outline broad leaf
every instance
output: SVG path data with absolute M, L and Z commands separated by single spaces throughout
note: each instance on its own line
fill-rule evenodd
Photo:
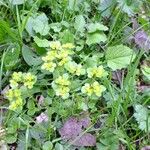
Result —
M 22 50 L 22 54 L 25 61 L 29 66 L 37 66 L 42 63 L 41 57 L 40 59 L 28 46 L 24 45 L 23 44 Z
M 135 111 L 134 116 L 139 125 L 139 127 L 142 131 L 143 130 L 147 132 L 147 130 L 150 131 L 150 119 L 149 110 L 145 107 L 141 105 L 136 105 L 135 107 Z
M 11 4 L 15 5 L 19 5 L 24 3 L 26 0 L 9 0 Z
M 100 23 L 91 23 L 90 25 L 89 23 L 88 29 L 88 33 L 93 33 L 97 31 L 107 31 L 108 29 L 109 28 Z
M 34 38 L 35 43 L 40 47 L 49 47 L 50 46 L 50 42 L 46 39 L 41 39 L 36 36 Z
M 96 44 L 97 42 L 97 44 L 101 42 L 106 42 L 107 38 L 105 34 L 104 33 L 100 33 L 97 32 L 89 34 L 88 33 L 86 43 L 89 45 Z
M 78 15 L 77 17 L 76 15 L 75 22 L 74 26 L 77 31 L 83 32 L 84 30 L 85 25 L 86 23 L 84 18 L 83 15 Z
M 19 59 L 20 49 L 21 48 L 17 45 L 12 45 L 7 49 L 4 60 L 4 64 L 5 68 L 9 70 L 13 68 L 15 66 Z
M 34 36 L 35 32 L 34 33 L 33 26 L 34 18 L 33 17 L 29 17 L 26 24 L 25 29 L 26 29 L 30 36 Z
M 111 14 L 111 12 L 114 7 L 116 3 L 116 0 L 102 0 L 99 6 L 99 10 L 100 10 L 102 14 L 100 14 L 104 17 L 109 17 Z
M 55 150 L 64 150 L 63 145 L 59 144 L 61 143 L 56 143 L 55 148 Z
M 74 35 L 68 30 L 66 30 L 60 34 L 61 42 L 64 43 L 74 43 Z
M 50 26 L 49 28 L 48 20 L 47 16 L 43 13 L 35 17 L 29 17 L 28 21 L 27 22 L 26 27 L 25 27 L 28 32 L 30 35 L 30 36 L 34 36 L 35 32 L 41 34 L 43 36 L 47 35 L 49 32 Z
M 43 150 L 52 150 L 53 146 L 52 142 L 48 141 L 46 142 L 45 142 L 43 146 Z
M 134 54 L 133 50 L 126 46 L 122 45 L 118 45 L 116 46 L 108 47 L 107 51 L 106 52 L 106 60 L 108 65 L 111 69 L 115 71 L 115 70 L 125 68 L 133 61 L 135 57 L 135 52 Z
M 44 13 L 40 15 L 34 19 L 33 24 L 33 28 L 36 33 L 39 33 L 44 36 L 48 34 L 50 28 L 48 24 L 48 18 L 47 17 Z
M 144 77 L 145 75 L 147 79 L 150 80 L 150 67 L 147 66 L 146 68 L 146 66 L 142 68 L 142 72 L 144 75 Z

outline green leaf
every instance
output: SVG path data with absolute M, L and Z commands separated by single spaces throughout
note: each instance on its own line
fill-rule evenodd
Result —
M 10 3 L 14 5 L 18 5 L 22 4 L 27 0 L 9 0 Z
M 96 23 L 91 23 L 90 25 L 89 23 L 88 29 L 88 33 L 93 33 L 97 31 L 107 31 L 108 29 L 109 28 L 103 25 L 104 24 Z
M 52 103 L 52 98 L 48 96 L 44 99 L 45 106 L 46 105 L 51 105 Z
M 22 50 L 22 54 L 25 61 L 29 66 L 37 66 L 41 64 L 42 62 L 41 58 L 36 55 L 28 46 L 24 45 L 23 44 Z
M 88 33 L 86 42 L 89 46 L 90 45 L 102 42 L 106 42 L 107 38 L 105 34 L 104 33 L 100 33 L 95 32 L 95 33 L 89 34 Z
M 60 23 L 51 23 L 50 25 L 50 29 L 53 29 L 55 33 L 56 32 L 60 32 L 62 28 L 62 24 Z
M 138 8 L 140 8 L 142 4 L 142 1 L 138 0 L 117 0 L 118 4 L 118 5 L 122 11 L 126 13 L 130 16 L 133 16 L 135 12 L 137 9 Z
M 75 19 L 74 28 L 78 31 L 83 32 L 84 30 L 84 28 L 86 23 L 84 18 L 83 15 L 78 15 L 78 17 L 77 15 Z
M 60 34 L 61 42 L 64 43 L 74 43 L 74 36 L 69 30 L 65 30 L 64 32 Z
M 96 56 L 95 54 L 94 56 L 90 57 L 89 56 L 86 60 L 85 65 L 87 68 L 94 67 L 98 65 L 98 60 L 99 60 Z
M 150 80 L 150 67 L 146 66 L 145 66 L 142 68 L 142 72 L 147 79 Z
M 29 34 L 30 36 L 34 36 L 35 32 L 34 34 L 33 26 L 34 18 L 33 17 L 29 17 L 26 24 L 25 28 Z
M 150 130 L 150 119 L 149 110 L 145 107 L 141 105 L 135 105 L 135 111 L 134 116 L 139 125 L 139 129 L 144 130 L 146 133 L 148 129 L 149 132 Z
M 0 42 L 10 42 L 10 39 L 16 42 L 20 43 L 20 40 L 18 36 L 18 32 L 17 31 L 12 29 L 9 24 L 9 23 L 3 20 L 0 20 Z
M 35 87 L 35 86 L 31 89 L 30 90 L 25 87 L 22 87 L 20 88 L 22 93 L 22 96 L 24 99 L 28 97 L 32 97 L 30 96 L 36 93 L 39 93 L 41 91 L 40 88 L 41 87 Z
M 97 143 L 97 150 L 117 150 L 119 147 L 119 138 L 123 138 L 119 136 L 117 136 L 119 135 L 112 133 L 116 131 L 111 130 L 108 130 L 100 137 L 100 141 L 101 142 Z
M 5 54 L 4 63 L 5 68 L 8 70 L 12 69 L 16 64 L 17 63 L 19 59 L 20 49 L 19 45 L 13 45 L 9 46 Z
M 49 47 L 50 46 L 50 42 L 46 39 L 41 39 L 36 36 L 34 38 L 35 43 L 40 47 Z
M 59 143 L 56 143 L 55 148 L 55 150 L 64 150 L 63 146 Z
M 45 142 L 42 148 L 42 150 L 52 150 L 53 146 L 52 142 L 48 141 L 46 142 Z
M 111 15 L 112 10 L 116 4 L 116 0 L 105 0 L 101 1 L 101 4 L 99 6 L 99 10 L 101 11 L 101 15 L 104 17 L 108 17 L 107 18 Z
M 125 68 L 134 60 L 135 56 L 135 54 L 133 50 L 126 46 L 122 45 L 118 45 L 116 46 L 108 47 L 107 51 L 106 52 L 106 60 L 109 67 L 113 70 L 115 70 Z
M 28 18 L 25 28 L 29 34 L 31 36 L 35 36 L 36 33 L 38 33 L 43 36 L 47 35 L 49 33 L 50 27 L 48 23 L 48 19 L 47 16 L 43 13 L 37 16 L 33 15 L 35 16 L 32 15 L 32 16 Z
M 5 141 L 9 144 L 15 143 L 17 139 L 17 134 L 7 134 L 6 138 L 5 136 Z
M 27 108 L 30 109 L 34 109 L 35 108 L 35 104 L 33 100 L 34 99 L 30 100 L 29 100 L 27 104 Z
M 38 140 L 42 139 L 41 138 L 41 137 L 45 136 L 45 131 L 44 130 L 40 130 L 42 129 L 37 127 L 35 126 L 29 129 L 29 130 L 31 137 L 32 138 Z
M 37 33 L 39 33 L 44 36 L 48 34 L 49 32 L 50 27 L 49 27 L 48 23 L 48 19 L 46 15 L 43 13 L 41 14 L 34 19 L 33 22 L 33 26 L 32 26 L 34 31 Z

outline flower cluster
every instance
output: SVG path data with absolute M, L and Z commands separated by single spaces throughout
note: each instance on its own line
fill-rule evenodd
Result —
M 81 89 L 82 93 L 84 93 L 88 95 L 88 96 L 92 96 L 94 94 L 99 97 L 101 96 L 102 92 L 106 90 L 106 88 L 102 85 L 101 85 L 96 81 L 95 80 L 92 84 L 86 83 L 85 84 Z
M 11 89 L 10 89 L 6 92 L 6 96 L 9 101 L 10 101 L 10 106 L 8 107 L 12 110 L 16 110 L 17 108 L 22 106 L 23 104 L 22 95 L 20 87 L 23 86 L 24 86 L 29 89 L 31 89 L 36 81 L 36 76 L 35 76 L 30 73 L 14 72 L 12 75 L 12 80 L 11 78 L 10 83 Z
M 42 57 L 42 59 L 44 62 L 44 63 L 41 68 L 44 70 L 46 70 L 50 72 L 53 72 L 57 66 L 62 66 L 69 62 L 70 60 L 71 62 L 71 56 L 73 53 L 74 52 L 70 49 L 72 49 L 75 47 L 70 43 L 69 43 L 61 45 L 62 44 L 58 41 L 54 42 L 51 42 L 50 46 L 51 50 L 49 51 L 48 51 L 46 56 Z
M 69 86 L 71 83 L 69 80 L 69 76 L 66 72 L 66 74 L 62 74 L 64 75 L 58 77 L 54 82 L 53 80 L 52 86 L 55 91 L 57 96 L 61 96 L 64 100 L 65 99 L 69 97 L 69 93 L 70 89 Z
M 12 76 L 12 80 L 11 78 L 10 83 L 11 88 L 14 88 L 12 89 L 17 88 L 18 88 L 18 86 L 23 84 L 25 86 L 30 89 L 31 89 L 36 81 L 36 76 L 35 76 L 30 73 L 15 72 L 14 72 Z
M 103 92 L 107 89 L 102 85 L 100 85 L 98 81 L 94 80 L 95 81 L 90 84 L 91 83 L 85 83 L 83 87 L 81 88 L 81 92 L 88 95 L 88 96 L 97 95 L 95 96 L 100 97 L 102 93 Z M 97 78 L 101 78 L 105 76 L 107 76 L 107 72 L 104 70 L 103 66 L 96 66 L 94 67 L 88 68 L 87 70 L 87 74 L 88 78 L 96 79 Z
M 83 75 L 84 75 L 86 71 L 85 70 L 81 64 L 78 64 L 73 61 L 72 62 L 68 62 L 65 66 L 66 70 L 70 72 L 70 73 L 78 76 Z
M 80 89 L 82 93 L 88 96 L 91 96 L 96 95 L 97 97 L 101 96 L 102 92 L 105 91 L 105 88 L 102 84 L 101 86 L 97 80 L 107 75 L 107 73 L 104 69 L 103 66 L 98 66 L 87 68 L 84 65 L 84 60 L 81 64 L 80 62 L 79 64 L 74 61 L 74 51 L 72 50 L 74 47 L 74 45 L 70 43 L 62 44 L 58 41 L 56 41 L 50 43 L 50 51 L 48 51 L 46 56 L 42 57 L 42 59 L 44 62 L 42 66 L 42 69 L 46 70 L 52 73 L 58 68 L 56 67 L 62 67 L 63 73 L 61 72 L 59 77 L 55 80 L 52 83 L 52 87 L 54 90 L 56 94 L 56 96 L 59 96 L 65 99 L 69 97 L 70 88 L 71 86 L 73 77 L 75 76 L 79 77 L 84 75 L 84 80 L 87 75 L 88 78 L 88 83 L 85 83 Z M 69 79 L 70 77 L 70 81 Z
M 87 73 L 89 78 L 94 78 L 95 77 L 100 78 L 107 75 L 106 71 L 104 70 L 103 66 L 98 66 L 100 67 L 94 66 L 96 67 L 90 68 L 87 69 Z

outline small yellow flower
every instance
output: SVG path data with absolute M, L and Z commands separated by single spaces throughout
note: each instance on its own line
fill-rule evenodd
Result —
M 14 89 L 14 97 L 18 98 L 21 97 L 21 90 L 19 89 Z
M 12 89 L 8 90 L 8 92 L 6 94 L 6 96 L 10 101 L 15 100 L 21 97 L 21 93 L 20 89 Z
M 23 78 L 24 86 L 25 86 L 30 89 L 34 87 L 33 86 L 36 81 L 36 76 L 31 74 L 32 73 L 25 73 Z
M 44 63 L 41 68 L 44 70 L 46 70 L 50 72 L 53 72 L 55 70 L 56 66 L 56 64 L 52 62 L 47 62 L 49 63 Z
M 9 107 L 10 110 L 16 110 L 17 109 L 17 105 L 15 101 L 11 103 Z
M 73 61 L 69 61 L 69 62 L 65 64 L 65 66 L 66 70 L 73 74 L 76 70 L 76 66 L 77 64 Z
M 18 83 L 14 80 L 12 79 L 9 81 L 10 83 L 11 88 L 17 88 L 18 87 Z
M 22 104 L 22 100 L 23 99 L 19 98 L 16 100 L 16 104 L 19 108 L 19 106 L 22 106 L 23 102 Z
M 86 74 L 85 73 L 85 69 L 82 68 L 84 67 L 80 64 L 78 64 L 76 65 L 76 69 L 75 73 L 77 76 L 82 75 Z
M 93 94 L 93 90 L 89 83 L 85 83 L 85 85 L 81 88 L 81 92 L 88 95 L 89 96 L 91 96 Z
M 10 101 L 13 100 L 14 94 L 14 90 L 13 89 L 9 89 L 6 93 L 6 96 Z
M 102 85 L 101 85 L 96 81 L 92 84 L 93 92 L 94 92 L 96 96 L 100 97 L 102 93 L 103 92 L 107 89 Z
M 22 72 L 14 72 L 12 75 L 12 80 L 16 81 L 17 82 L 23 81 L 22 80 L 22 74 L 23 76 Z
M 62 48 L 67 49 L 73 49 L 75 46 L 71 43 L 65 43 L 67 44 L 63 44 L 62 47 Z
M 61 50 L 61 43 L 58 41 L 52 41 L 54 42 L 50 42 L 50 48 L 54 50 Z
M 55 51 L 49 51 L 48 53 L 47 51 L 47 56 L 43 57 L 42 58 L 43 61 L 45 62 L 49 62 L 54 60 L 55 58 L 56 60 L 57 52 Z
M 62 86 L 58 88 L 55 90 L 57 96 L 61 96 L 63 99 L 67 99 L 69 97 L 69 93 L 70 89 L 68 87 Z
M 88 77 L 91 78 L 96 77 L 100 78 L 106 75 L 107 74 L 105 70 L 104 70 L 102 66 L 97 67 L 89 68 L 87 69 Z
M 58 66 L 62 66 L 69 62 L 71 59 L 72 58 L 68 56 L 68 57 L 62 59 L 58 64 Z
M 85 85 L 81 88 L 81 92 L 88 95 L 88 96 L 92 96 L 94 94 L 99 97 L 101 96 L 102 92 L 103 92 L 107 89 L 102 85 L 100 85 L 96 80 L 95 82 L 91 84 L 87 83 L 85 83 Z
M 15 101 L 11 102 L 10 107 L 9 105 L 9 109 L 14 110 L 18 109 L 17 108 L 22 106 L 22 100 L 23 99 L 19 98 Z
M 68 74 L 63 74 L 63 76 L 59 76 L 55 81 L 55 83 L 63 86 L 67 86 L 70 85 L 70 81 L 67 79 L 69 78 Z
M 67 57 L 72 54 L 73 54 L 73 52 L 69 50 L 62 50 L 60 51 L 59 51 L 57 56 L 55 56 L 59 59 L 62 59 Z
M 69 62 L 65 65 L 66 70 L 73 74 L 77 75 L 78 76 L 86 74 L 85 73 L 85 69 L 82 68 L 84 67 L 80 64 L 75 63 L 74 60 L 72 63 L 71 61 Z

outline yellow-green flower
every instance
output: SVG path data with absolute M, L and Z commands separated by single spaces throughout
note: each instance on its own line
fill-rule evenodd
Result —
M 71 43 L 65 43 L 67 44 L 63 44 L 62 47 L 62 48 L 67 49 L 73 49 L 75 46 Z
M 46 70 L 50 72 L 53 72 L 55 70 L 56 66 L 56 64 L 52 62 L 47 62 L 49 63 L 44 63 L 41 68 L 44 70 Z
M 7 100 L 13 101 L 11 100 L 15 100 L 21 97 L 21 90 L 19 89 L 9 89 L 6 94 L 6 97 L 9 99 Z
M 85 83 L 85 85 L 81 88 L 81 92 L 88 95 L 89 96 L 91 96 L 93 94 L 93 90 L 90 84 L 89 83 Z
M 49 51 L 48 53 L 47 51 L 47 56 L 42 57 L 42 60 L 45 62 L 49 62 L 54 60 L 55 58 L 56 60 L 57 52 L 55 51 Z
M 76 66 L 77 64 L 73 61 L 69 61 L 69 62 L 65 64 L 65 66 L 66 70 L 73 74 L 76 70 Z
M 70 85 L 70 81 L 67 79 L 69 79 L 69 75 L 66 73 L 67 74 L 63 74 L 63 76 L 59 76 L 55 81 L 55 83 L 63 86 L 66 86 Z
M 23 99 L 19 98 L 15 101 L 11 102 L 10 107 L 9 105 L 9 109 L 14 110 L 15 110 L 20 107 L 21 107 L 23 103 L 22 104 L 22 100 Z
M 58 53 L 56 57 L 59 59 L 62 59 L 67 57 L 72 54 L 74 53 L 70 50 L 60 50 L 62 51 L 58 51 Z
M 16 110 L 18 106 L 17 105 L 15 101 L 11 103 L 9 107 L 10 110 Z
M 17 82 L 23 81 L 22 80 L 22 74 L 23 76 L 22 72 L 14 72 L 12 75 L 12 80 L 16 81 Z
M 61 43 L 58 41 L 53 41 L 51 42 L 50 43 L 50 48 L 54 50 L 61 50 Z
M 100 97 L 102 93 L 103 92 L 107 89 L 102 85 L 101 85 L 96 81 L 92 84 L 93 92 L 94 92 L 96 96 Z
M 102 92 L 103 92 L 107 89 L 102 85 L 101 85 L 96 81 L 91 84 L 87 83 L 85 83 L 85 85 L 81 88 L 81 92 L 88 95 L 88 96 L 92 96 L 94 94 L 99 97 L 101 96 Z
M 82 75 L 86 74 L 85 73 L 85 70 L 81 64 L 77 64 L 76 66 L 76 70 L 75 73 L 77 76 Z
M 19 84 L 18 83 L 18 82 L 22 82 L 23 73 L 21 72 L 14 72 L 12 75 L 12 79 L 10 80 L 10 84 L 11 88 L 17 88 Z
M 87 73 L 89 78 L 97 77 L 100 78 L 106 75 L 107 74 L 103 67 L 102 66 L 96 67 L 96 66 L 92 68 L 88 68 L 87 71 Z
M 54 90 L 57 96 L 61 96 L 64 100 L 65 99 L 69 97 L 69 90 L 70 92 L 69 85 L 72 83 L 69 81 L 69 77 L 68 74 L 63 74 L 63 75 L 58 77 L 55 81 L 52 82 L 52 87 Z
M 85 70 L 81 64 L 78 64 L 73 61 L 68 62 L 65 66 L 66 70 L 73 74 L 74 74 L 78 76 L 80 75 L 84 75 L 85 74 Z
M 13 89 L 18 87 L 19 84 L 14 80 L 12 79 L 8 82 L 10 82 L 11 89 L 12 87 Z
M 69 93 L 70 89 L 69 88 L 64 86 L 60 86 L 59 88 L 55 89 L 56 94 L 57 96 L 61 96 L 63 99 L 67 99 L 69 97 Z
M 63 58 L 63 59 L 59 61 L 58 66 L 62 66 L 69 62 L 71 59 L 71 57 L 67 56 L 69 57 Z
M 30 73 L 25 73 L 24 76 L 23 81 L 24 79 L 24 86 L 25 86 L 30 89 L 34 87 L 33 86 L 36 81 L 37 80 L 35 75 L 33 75 Z

